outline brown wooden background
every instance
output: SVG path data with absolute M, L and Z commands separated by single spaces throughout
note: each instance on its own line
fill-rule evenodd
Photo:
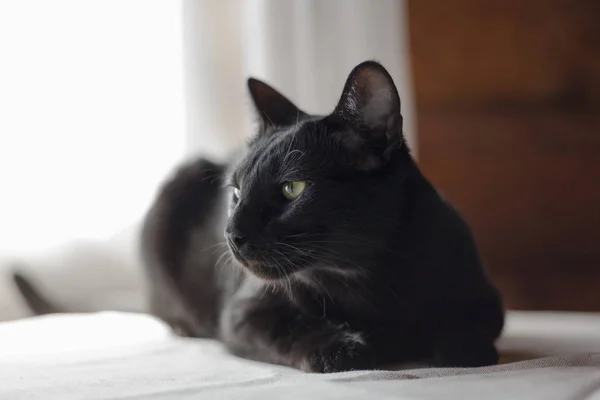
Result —
M 413 75 L 417 97 L 420 165 L 431 180 L 448 195 L 472 225 L 491 274 L 504 293 L 509 307 L 515 309 L 541 309 L 600 310 L 600 0 L 408 0 Z

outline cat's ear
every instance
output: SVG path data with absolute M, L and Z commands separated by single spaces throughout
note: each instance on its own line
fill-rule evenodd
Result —
M 393 151 L 403 146 L 402 123 L 402 117 L 400 111 L 400 99 L 395 85 L 391 76 L 383 66 L 373 61 L 367 61 L 360 64 L 353 69 L 347 80 L 338 104 L 332 115 L 343 120 L 348 129 L 343 140 L 346 146 L 358 156 L 358 168 L 366 170 L 376 168 L 388 161 Z
M 301 118 L 307 114 L 299 109 L 288 99 L 271 86 L 255 78 L 248 78 L 248 85 L 249 91 L 263 128 L 293 125 Z

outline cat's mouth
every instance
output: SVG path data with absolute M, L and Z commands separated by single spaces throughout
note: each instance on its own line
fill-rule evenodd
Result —
M 286 276 L 285 272 L 275 267 L 267 265 L 256 263 L 249 263 L 243 266 L 254 275 L 261 279 L 271 281 L 280 280 Z
M 291 273 L 286 271 L 285 269 L 268 263 L 249 259 L 242 256 L 239 251 L 231 247 L 231 251 L 236 261 L 240 263 L 242 267 L 257 277 L 264 280 L 273 281 L 282 279 Z
M 245 269 L 257 277 L 261 279 L 270 281 L 279 280 L 283 278 L 287 275 L 283 270 L 274 266 L 268 264 L 236 257 L 236 259 L 242 266 Z

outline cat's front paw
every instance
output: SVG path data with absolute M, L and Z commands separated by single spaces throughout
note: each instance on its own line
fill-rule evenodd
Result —
M 366 368 L 370 365 L 369 361 L 371 357 L 366 339 L 361 333 L 350 331 L 342 331 L 319 343 L 315 343 L 312 351 L 304 357 L 300 365 L 300 369 L 306 372 L 323 373 L 328 373 L 346 371 Z
M 452 335 L 448 335 L 445 339 L 438 340 L 434 354 L 435 365 L 442 367 L 478 367 L 498 364 L 499 355 L 493 343 L 472 338 L 456 337 Z

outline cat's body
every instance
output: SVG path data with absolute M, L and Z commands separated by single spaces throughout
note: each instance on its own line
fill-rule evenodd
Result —
M 150 287 L 151 311 L 185 336 L 219 338 L 234 353 L 248 358 L 287 365 L 309 371 L 325 372 L 378 367 L 392 363 L 422 360 L 445 366 L 480 366 L 498 362 L 494 342 L 503 328 L 503 313 L 500 295 L 486 277 L 469 228 L 457 213 L 422 176 L 402 138 L 398 96 L 390 77 L 380 64 L 369 62 L 357 66 L 350 76 L 336 110 L 326 117 L 306 115 L 273 89 L 252 79 L 249 88 L 264 124 L 243 155 L 225 166 L 201 159 L 183 166 L 162 188 L 145 222 L 142 237 L 142 252 Z M 228 247 L 222 239 L 225 231 Z

